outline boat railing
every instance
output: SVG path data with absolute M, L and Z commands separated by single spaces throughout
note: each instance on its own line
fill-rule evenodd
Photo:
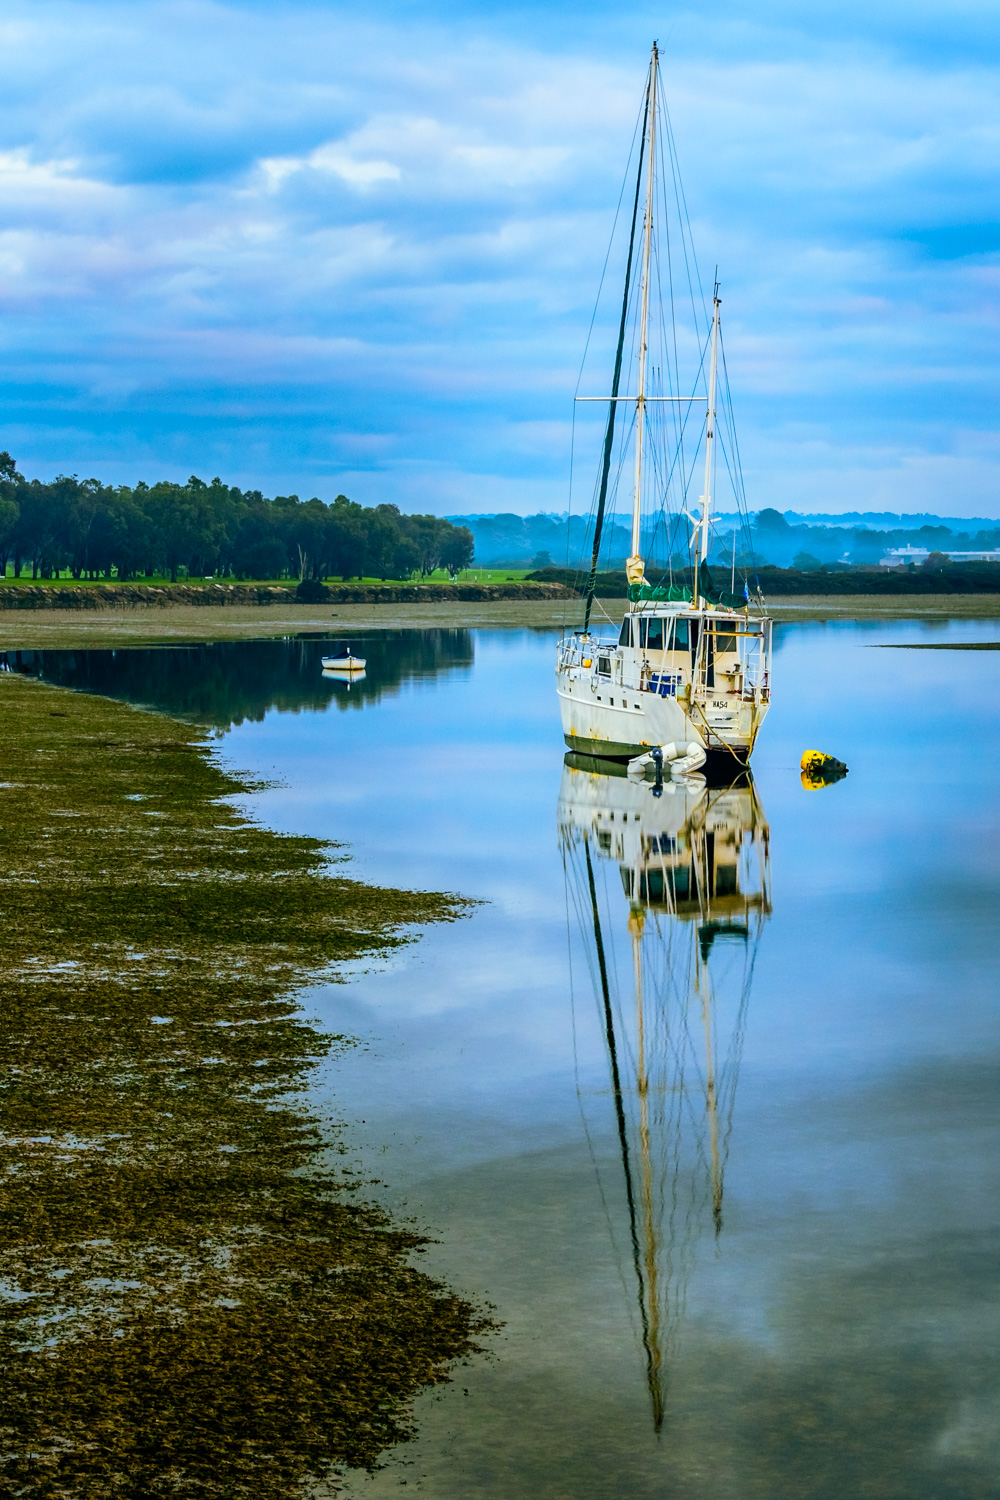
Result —
M 561 639 L 559 644 L 557 662 L 558 669 L 567 669 L 576 667 L 593 668 L 598 656 L 613 656 L 617 649 L 617 641 L 602 641 L 591 635 L 575 635 Z

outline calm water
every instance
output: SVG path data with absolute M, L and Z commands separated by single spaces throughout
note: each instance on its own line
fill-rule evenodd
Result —
M 352 1478 L 349 1494 L 376 1500 L 406 1488 L 443 1500 L 501 1497 L 983 1497 L 1000 1494 L 1000 999 L 997 995 L 999 652 L 869 650 L 880 643 L 993 639 L 995 623 L 782 626 L 775 665 L 776 701 L 755 754 L 755 789 L 665 792 L 565 770 L 553 689 L 553 636 L 525 631 L 385 633 L 351 641 L 370 660 L 366 681 L 353 687 L 320 677 L 318 640 L 145 651 L 24 654 L 11 665 L 216 724 L 228 760 L 282 784 L 256 798 L 257 813 L 275 826 L 346 842 L 356 873 L 380 882 L 460 891 L 483 901 L 466 922 L 429 931 L 387 967 L 314 992 L 314 1013 L 367 1044 L 328 1068 L 322 1086 L 363 1170 L 387 1202 L 436 1236 L 427 1261 L 452 1284 L 495 1305 L 506 1326 L 491 1354 L 420 1405 L 420 1437 L 373 1478 Z M 801 788 L 797 763 L 804 748 L 826 749 L 850 764 L 848 780 L 815 793 Z

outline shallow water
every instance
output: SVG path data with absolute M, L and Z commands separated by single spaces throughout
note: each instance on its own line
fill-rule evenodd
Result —
M 379 1500 L 404 1482 L 436 1497 L 994 1496 L 1000 1490 L 1000 1004 L 995 983 L 1000 801 L 993 774 L 1000 727 L 999 658 L 994 652 L 867 650 L 880 643 L 981 641 L 997 626 L 974 621 L 779 626 L 774 704 L 754 757 L 755 792 L 653 798 L 621 781 L 565 772 L 553 689 L 553 635 L 528 631 L 401 633 L 351 641 L 370 660 L 365 682 L 352 687 L 318 676 L 321 640 L 175 650 L 23 654 L 21 668 L 217 724 L 232 763 L 282 783 L 255 799 L 259 815 L 278 828 L 325 835 L 348 843 L 355 873 L 379 882 L 455 890 L 484 902 L 467 922 L 428 931 L 390 966 L 315 992 L 318 1015 L 368 1043 L 332 1066 L 323 1079 L 362 1165 L 387 1199 L 439 1239 L 429 1266 L 465 1291 L 490 1300 L 506 1323 L 491 1357 L 422 1402 L 420 1437 L 375 1477 L 350 1480 L 350 1494 Z M 800 786 L 798 759 L 805 748 L 827 749 L 850 765 L 850 776 L 821 792 Z M 716 871 L 714 904 L 683 899 L 678 874 Z M 677 914 L 656 894 L 673 879 Z

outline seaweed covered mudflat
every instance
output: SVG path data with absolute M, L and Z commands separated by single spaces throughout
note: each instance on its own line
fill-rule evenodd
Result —
M 465 909 L 457 897 L 374 888 L 342 877 L 319 840 L 276 835 L 254 824 L 229 799 L 249 788 L 210 757 L 200 731 L 154 714 L 9 675 L 0 678 L 0 894 L 4 923 L 0 1096 L 2 1130 L 0 1468 L 4 1493 L 35 1497 L 225 1496 L 272 1500 L 336 1490 L 338 1470 L 374 1465 L 383 1449 L 411 1433 L 413 1397 L 471 1351 L 488 1324 L 481 1313 L 411 1264 L 419 1239 L 395 1226 L 337 1171 L 336 1135 L 310 1112 L 304 1091 L 319 1060 L 347 1040 L 322 1034 L 303 1018 L 296 992 L 338 962 L 378 954 L 407 940 L 410 925 L 456 919 Z

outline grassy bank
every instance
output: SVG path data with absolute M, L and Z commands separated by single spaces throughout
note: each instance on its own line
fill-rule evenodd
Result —
M 0 1309 L 4 1493 L 46 1497 L 199 1496 L 286 1500 L 339 1466 L 367 1466 L 409 1430 L 411 1398 L 472 1348 L 480 1324 L 472 1308 L 409 1264 L 416 1237 L 395 1227 L 327 1167 L 334 1132 L 311 1115 L 302 1095 L 319 1060 L 346 1041 L 322 1035 L 302 1019 L 296 992 L 338 962 L 381 953 L 405 941 L 410 924 L 455 919 L 465 909 L 458 898 L 368 887 L 330 869 L 322 843 L 262 830 L 224 800 L 249 789 L 210 758 L 199 731 L 161 717 L 7 675 L 0 678 L 0 829 L 5 946 L 0 1229 L 6 1290 Z
M 8 562 L 6 573 L 0 573 L 0 589 L 28 590 L 40 588 L 83 592 L 122 588 L 183 589 L 209 590 L 223 588 L 279 590 L 294 592 L 299 579 L 286 576 L 265 578 L 223 576 L 191 576 L 183 569 L 176 580 L 168 574 L 138 575 L 122 580 L 114 573 L 94 578 L 74 578 L 68 569 L 50 577 L 35 576 L 27 569 L 17 578 Z M 358 578 L 325 580 L 325 586 L 335 589 L 342 588 L 391 589 L 403 586 L 446 588 L 456 583 L 500 586 L 525 581 L 531 571 L 526 568 L 500 568 L 472 566 L 453 575 L 444 568 L 403 580 L 364 576 Z

